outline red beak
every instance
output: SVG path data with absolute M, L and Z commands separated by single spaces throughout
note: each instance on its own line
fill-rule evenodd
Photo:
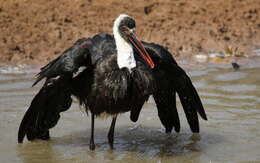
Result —
M 131 32 L 131 34 L 128 39 L 129 39 L 129 40 L 138 52 L 144 59 L 151 68 L 154 68 L 155 64 L 154 66 L 154 63 L 141 42 L 141 41 L 138 40 L 133 32 Z

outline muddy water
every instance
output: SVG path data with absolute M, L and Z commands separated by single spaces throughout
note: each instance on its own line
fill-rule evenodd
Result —
M 252 66 L 254 67 L 243 68 L 239 71 L 234 71 L 229 67 L 212 67 L 188 72 L 198 90 L 208 114 L 209 121 L 201 121 L 201 133 L 198 135 L 191 134 L 183 113 L 180 103 L 178 101 L 178 106 L 180 113 L 182 128 L 179 134 L 174 133 L 167 135 L 163 133 L 163 129 L 159 121 L 154 103 L 152 99 L 144 106 L 139 119 L 137 123 L 130 122 L 128 113 L 121 115 L 117 122 L 115 134 L 115 148 L 112 152 L 109 148 L 106 137 L 111 119 L 100 119 L 96 121 L 96 130 L 95 134 L 96 150 L 93 152 L 89 151 L 88 143 L 90 136 L 90 118 L 83 111 L 79 109 L 78 104 L 74 103 L 72 108 L 68 111 L 62 114 L 62 117 L 57 126 L 51 130 L 52 139 L 49 141 L 39 141 L 31 142 L 25 141 L 24 144 L 17 144 L 17 134 L 18 126 L 23 115 L 29 104 L 39 87 L 31 88 L 32 80 L 32 74 L 21 73 L 17 74 L 11 73 L 0 73 L 0 162 L 24 162 L 28 163 L 41 162 L 147 162 L 185 162 L 190 163 L 243 162 L 260 162 L 260 67 Z

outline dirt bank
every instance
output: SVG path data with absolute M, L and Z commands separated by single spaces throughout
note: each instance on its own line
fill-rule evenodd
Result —
M 121 13 L 126 13 L 134 17 L 137 22 L 137 29 L 139 37 L 143 40 L 159 43 L 169 48 L 173 55 L 190 55 L 202 52 L 204 53 L 209 52 L 223 51 L 225 46 L 238 47 L 240 51 L 245 51 L 260 48 L 260 1 L 256 0 L 220 0 L 216 1 L 202 0 L 191 1 L 181 0 L 132 0 L 131 2 L 115 0 L 53 0 L 46 1 L 44 0 L 0 0 L 0 62 L 19 63 L 38 63 L 43 64 L 54 58 L 79 38 L 91 36 L 99 32 L 107 32 L 111 33 L 112 21 Z

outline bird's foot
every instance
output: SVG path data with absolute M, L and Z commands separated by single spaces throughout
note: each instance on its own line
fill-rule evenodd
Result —
M 109 140 L 109 145 L 111 150 L 113 150 L 114 149 L 113 144 L 113 140 Z
M 109 132 L 108 137 L 108 141 L 110 148 L 111 149 L 115 149 L 113 147 L 114 137 L 114 133 L 113 132 Z
M 93 141 L 91 144 L 90 142 L 89 149 L 92 151 L 96 150 L 95 149 L 95 145 Z

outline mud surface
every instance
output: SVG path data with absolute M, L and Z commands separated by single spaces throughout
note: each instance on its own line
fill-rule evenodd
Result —
M 137 29 L 139 37 L 143 40 L 159 43 L 170 49 L 173 55 L 178 56 L 187 56 L 198 53 L 218 52 L 223 51 L 226 46 L 236 47 L 241 51 L 246 51 L 260 48 L 260 1 L 256 0 L 220 0 L 216 1 L 200 0 L 193 1 L 179 0 L 145 0 L 141 1 L 137 0 L 128 1 L 110 0 L 77 0 L 73 1 L 69 0 L 51 0 L 47 1 L 43 0 L 0 0 L 0 62 L 18 63 L 43 64 L 54 58 L 71 45 L 73 42 L 82 37 L 88 37 L 100 32 L 111 32 L 113 20 L 121 13 L 126 13 L 134 17 L 137 22 Z

